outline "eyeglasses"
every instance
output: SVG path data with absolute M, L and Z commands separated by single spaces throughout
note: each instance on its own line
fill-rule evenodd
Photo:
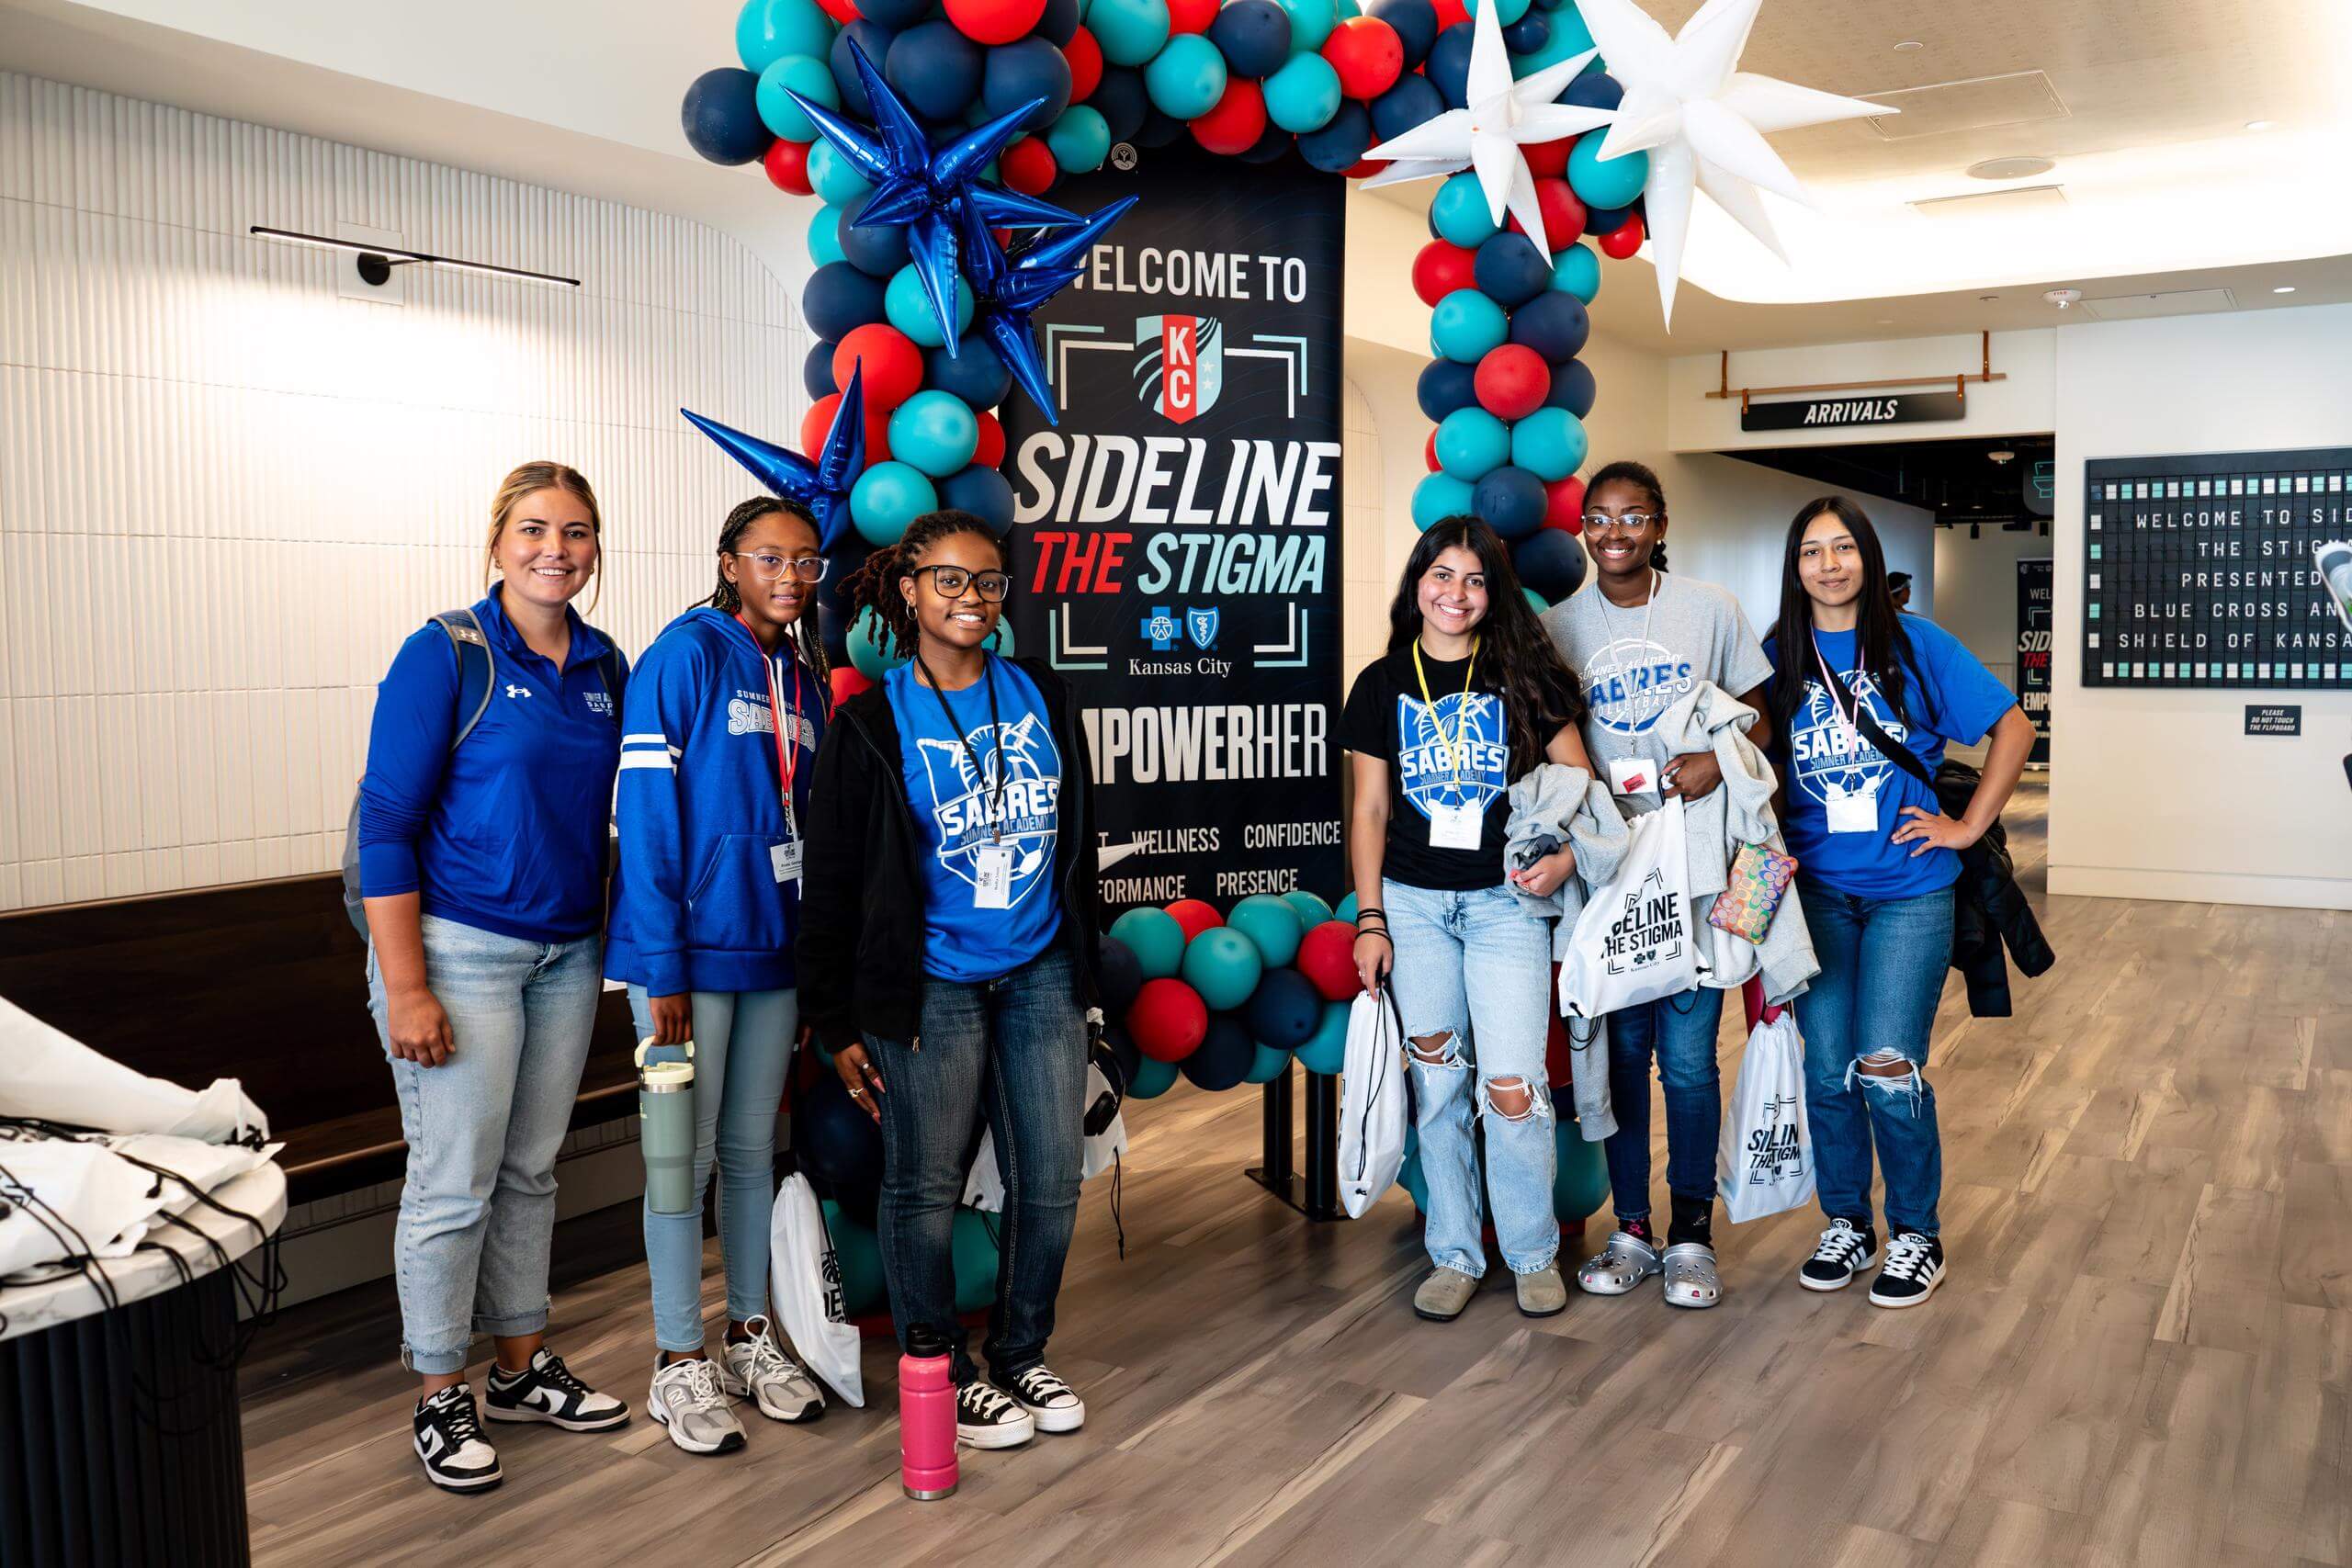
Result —
M 934 591 L 943 598 L 953 599 L 961 598 L 968 586 L 977 591 L 979 599 L 990 603 L 1002 603 L 1009 593 L 1011 580 L 1007 573 L 992 570 L 974 573 L 964 568 L 945 565 L 934 565 L 915 569 L 911 575 L 931 575 Z
M 1637 532 L 1645 528 L 1657 519 L 1649 513 L 1633 513 L 1618 516 L 1599 513 L 1589 513 L 1582 518 L 1585 532 L 1601 532 L 1614 528 L 1628 532 Z
M 728 551 L 746 565 L 754 577 L 764 581 L 774 581 L 789 570 L 791 575 L 804 582 L 815 583 L 823 581 L 829 566 L 828 559 L 820 556 L 788 558 L 771 552 L 757 552 L 747 554 Z

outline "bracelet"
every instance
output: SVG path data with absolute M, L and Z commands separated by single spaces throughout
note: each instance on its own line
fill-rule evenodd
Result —
M 1356 931 L 1355 939 L 1360 941 L 1363 936 L 1369 935 L 1377 936 L 1394 947 L 1393 939 L 1385 930 L 1374 929 Z
M 1376 916 L 1385 919 L 1385 910 L 1376 907 L 1359 908 L 1355 919 L 1360 922 L 1368 916 Z

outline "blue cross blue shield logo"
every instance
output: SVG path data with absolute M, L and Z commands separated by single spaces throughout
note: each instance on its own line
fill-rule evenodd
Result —
M 1139 630 L 1157 651 L 1167 651 L 1174 647 L 1182 634 L 1170 606 L 1156 606 L 1141 620 Z
M 1216 607 L 1188 607 L 1185 612 L 1185 631 L 1194 647 L 1204 653 L 1215 649 L 1221 612 Z

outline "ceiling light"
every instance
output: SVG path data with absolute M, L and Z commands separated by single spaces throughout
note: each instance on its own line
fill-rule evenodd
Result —
M 1987 159 L 1969 166 L 1964 172 L 1970 176 L 1980 180 L 1996 181 L 2030 177 L 2048 173 L 2054 168 L 2053 160 L 2034 154 Z
M 270 240 L 352 253 L 357 257 L 357 268 L 362 280 L 379 288 L 389 280 L 395 266 L 420 264 L 575 288 L 582 287 L 579 279 L 488 263 L 462 260 L 368 242 L 353 241 L 253 224 L 248 232 Z
M 1902 40 L 1894 45 L 1894 51 L 1902 54 L 1921 52 L 1925 47 L 1924 43 L 1918 40 Z
M 2275 129 L 2277 122 L 2269 119 L 2256 119 L 2245 122 L 2244 129 L 2249 132 L 2260 133 Z
M 2011 449 L 1995 449 L 1986 454 L 1988 460 L 1997 465 L 2005 465 L 2013 460 L 2017 455 Z
M 2047 290 L 2043 296 L 2046 301 L 2064 311 L 2085 298 L 2081 290 L 2063 288 Z
M 2273 293 L 2277 295 L 2283 295 L 2291 294 L 2297 291 L 2295 286 L 2281 286 L 2273 288 Z

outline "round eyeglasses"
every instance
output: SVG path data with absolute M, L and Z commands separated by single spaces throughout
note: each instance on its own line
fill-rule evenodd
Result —
M 825 557 L 820 556 L 788 558 L 774 552 L 762 551 L 750 553 L 729 552 L 746 566 L 753 577 L 763 581 L 774 581 L 789 570 L 790 575 L 804 582 L 814 583 L 822 581 L 830 564 Z

